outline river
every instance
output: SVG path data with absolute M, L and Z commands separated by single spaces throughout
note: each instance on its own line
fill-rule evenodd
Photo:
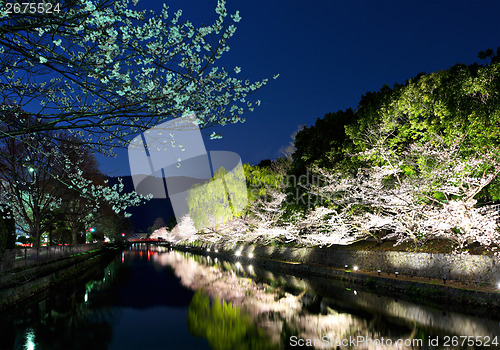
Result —
M 166 247 L 142 244 L 135 244 L 95 270 L 37 296 L 0 314 L 0 349 L 139 349 L 294 349 L 302 346 L 321 349 L 457 349 L 500 348 L 500 315 L 488 309 L 469 309 L 456 305 L 423 304 L 336 281 L 317 277 L 282 275 L 260 268 L 258 263 L 220 261 L 214 252 L 209 256 L 199 256 L 172 250 Z

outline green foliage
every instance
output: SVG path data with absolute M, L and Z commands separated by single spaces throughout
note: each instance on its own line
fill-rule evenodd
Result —
M 351 108 L 345 111 L 341 111 L 326 114 L 322 119 L 318 118 L 313 126 L 309 127 L 305 127 L 296 134 L 295 139 L 295 151 L 292 156 L 293 162 L 292 171 L 294 175 L 306 174 L 306 169 L 312 165 L 329 168 L 342 161 L 348 160 L 347 153 L 352 147 L 352 143 L 346 134 L 345 128 L 353 123 L 357 120 L 357 115 Z
M 354 155 L 373 148 L 379 141 L 394 154 L 396 160 L 408 153 L 410 144 L 423 144 L 430 141 L 436 148 L 460 145 L 460 157 L 463 159 L 488 152 L 493 152 L 495 157 L 500 157 L 498 150 L 500 136 L 500 47 L 495 56 L 492 49 L 480 53 L 480 59 L 490 58 L 490 63 L 484 66 L 477 64 L 467 65 L 457 64 L 449 69 L 430 74 L 420 73 L 402 85 L 395 84 L 393 88 L 384 85 L 378 92 L 368 92 L 362 96 L 356 109 L 327 114 L 324 118 L 317 120 L 314 126 L 303 129 L 296 135 L 292 169 L 295 175 L 303 174 L 314 166 L 354 173 L 360 168 L 386 164 L 390 160 L 387 154 L 372 154 L 368 157 L 361 158 Z M 400 165 L 404 176 L 413 177 L 425 173 L 424 168 L 439 167 L 439 163 L 432 163 L 432 159 L 413 155 Z M 500 199 L 500 190 L 499 179 L 480 192 L 479 199 L 483 201 Z M 477 168 L 477 174 L 493 171 L 487 164 Z
M 209 342 L 211 347 L 216 350 L 259 349 L 273 349 L 275 346 L 262 331 L 258 329 L 254 322 L 237 307 L 223 300 L 215 300 L 211 302 L 208 296 L 200 291 L 196 291 L 189 306 L 187 321 L 189 331 L 194 335 L 206 338 Z
M 356 151 L 360 149 L 364 151 L 364 145 L 359 142 L 362 138 L 361 136 L 370 128 L 374 125 L 379 123 L 381 118 L 380 113 L 381 109 L 385 105 L 398 94 L 399 91 L 402 86 L 397 84 L 391 89 L 388 85 L 384 85 L 379 91 L 365 93 L 361 98 L 356 109 L 356 117 L 354 122 L 345 126 L 345 131 L 347 136 L 356 147 L 350 150 Z
M 270 167 L 260 166 L 254 166 L 247 164 L 243 164 L 247 186 L 248 192 L 248 196 L 249 202 L 253 202 L 255 200 L 260 197 L 265 197 L 270 189 L 280 189 L 283 185 L 285 179 L 284 175 L 270 169 Z
M 232 218 L 241 214 L 247 202 L 247 190 L 245 184 L 244 167 L 240 165 L 229 172 L 222 167 L 216 171 L 211 180 L 203 184 L 197 184 L 190 189 L 187 202 L 192 220 L 197 228 L 209 227 L 226 222 Z

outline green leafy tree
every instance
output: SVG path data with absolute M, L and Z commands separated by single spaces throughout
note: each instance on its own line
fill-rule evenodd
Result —
M 211 180 L 206 183 L 193 186 L 189 191 L 187 202 L 191 218 L 198 229 L 209 228 L 214 228 L 224 223 L 233 218 L 241 215 L 247 202 L 247 189 L 245 183 L 245 177 L 243 165 L 239 165 L 230 171 L 222 167 L 216 171 Z
M 305 174 L 308 167 L 314 165 L 325 167 L 331 167 L 347 158 L 345 152 L 350 141 L 345 132 L 345 127 L 356 121 L 357 117 L 355 113 L 351 108 L 345 111 L 341 111 L 326 114 L 323 118 L 318 118 L 313 126 L 304 128 L 297 133 L 294 144 L 296 149 L 292 156 L 293 160 L 293 171 L 295 175 Z
M 254 322 L 239 308 L 223 300 L 215 300 L 211 302 L 209 297 L 201 291 L 197 291 L 190 302 L 187 320 L 189 332 L 194 335 L 206 338 L 213 349 L 221 350 L 230 349 L 273 349 L 276 347 L 264 333 L 257 328 Z

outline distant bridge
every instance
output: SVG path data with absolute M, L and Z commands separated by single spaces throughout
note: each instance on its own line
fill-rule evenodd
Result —
M 169 244 L 169 242 L 161 238 L 131 238 L 126 240 L 129 242 L 134 243 L 162 243 Z

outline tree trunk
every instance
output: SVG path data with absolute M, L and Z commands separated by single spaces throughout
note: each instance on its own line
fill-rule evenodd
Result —
M 53 244 L 53 228 L 54 227 L 50 226 L 49 231 L 49 244 L 47 245 L 52 246 Z
M 72 225 L 71 227 L 72 243 L 74 245 L 78 244 L 77 243 L 77 231 L 75 225 Z
M 36 248 L 40 247 L 40 231 L 39 227 L 36 227 L 32 230 L 34 231 L 30 233 L 31 237 L 35 238 L 34 239 L 33 247 L 34 246 Z

